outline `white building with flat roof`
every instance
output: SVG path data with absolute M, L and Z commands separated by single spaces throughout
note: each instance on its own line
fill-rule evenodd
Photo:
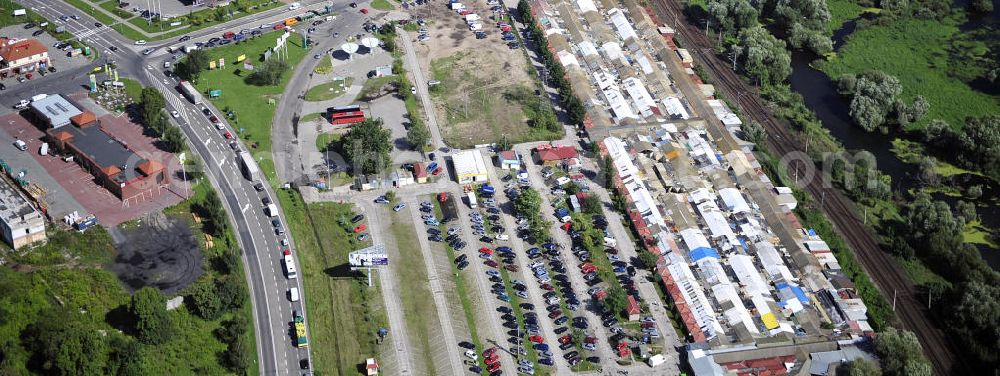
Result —
M 45 241 L 47 237 L 45 230 L 45 217 L 21 191 L 7 178 L 2 178 L 0 184 L 0 229 L 5 242 L 15 249 L 37 242 Z
M 479 149 L 474 149 L 457 153 L 452 156 L 452 160 L 455 170 L 457 180 L 461 184 L 468 184 L 480 182 L 485 182 L 488 180 L 487 165 Z

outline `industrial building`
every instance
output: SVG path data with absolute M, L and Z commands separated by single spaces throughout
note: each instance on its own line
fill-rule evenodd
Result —
M 470 184 L 488 181 L 488 167 L 482 154 L 479 149 L 473 149 L 453 154 L 452 161 L 455 171 L 457 180 L 459 184 Z
M 47 238 L 45 228 L 46 220 L 43 214 L 21 190 L 6 176 L 2 176 L 0 184 L 0 225 L 2 225 L 2 233 L 4 241 L 13 248 L 17 249 L 38 242 L 44 242 Z
M 31 106 L 33 113 L 49 128 L 46 132 L 48 141 L 58 150 L 70 156 L 95 177 L 98 184 L 106 188 L 120 199 L 125 200 L 169 184 L 170 178 L 163 163 L 141 157 L 125 144 L 106 132 L 94 114 L 88 111 L 83 111 L 60 95 L 56 94 L 34 102 Z

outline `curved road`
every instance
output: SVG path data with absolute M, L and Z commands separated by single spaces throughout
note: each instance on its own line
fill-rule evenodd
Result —
M 261 197 L 268 196 L 277 204 L 275 193 L 266 184 L 264 192 L 257 192 L 250 181 L 243 177 L 235 154 L 229 147 L 221 132 L 215 129 L 201 112 L 201 106 L 191 104 L 176 91 L 176 82 L 157 69 L 167 57 L 162 52 L 162 48 L 156 53 L 144 56 L 137 52 L 140 48 L 106 26 L 94 27 L 95 20 L 66 3 L 41 0 L 21 0 L 25 4 L 52 21 L 63 15 L 81 15 L 81 20 L 70 20 L 60 24 L 103 54 L 101 64 L 105 59 L 116 61 L 121 75 L 136 78 L 145 86 L 157 87 L 167 99 L 167 110 L 177 110 L 181 115 L 177 122 L 187 138 L 191 150 L 199 155 L 206 169 L 205 173 L 223 200 L 240 245 L 251 293 L 260 370 L 262 375 L 286 375 L 299 373 L 299 359 L 309 359 L 309 350 L 294 348 L 288 327 L 292 319 L 292 310 L 297 310 L 305 316 L 305 296 L 300 292 L 300 302 L 290 302 L 287 297 L 288 288 L 295 287 L 304 292 L 300 279 L 286 279 L 282 263 L 280 239 L 270 225 L 270 218 L 262 210 Z M 4 104 L 10 104 L 30 93 L 76 91 L 96 62 L 85 67 L 63 72 L 42 79 L 32 85 L 18 85 L 5 93 Z M 192 33 L 197 38 L 207 38 L 218 30 L 248 28 L 270 18 L 280 18 L 284 16 L 264 13 L 229 22 L 221 26 Z M 53 80 L 54 77 L 71 77 L 70 80 Z M 109 51 L 110 46 L 117 46 L 118 52 Z M 255 158 L 270 158 L 269 154 Z M 321 6 L 314 3 L 310 8 Z M 218 114 L 218 109 L 211 109 Z

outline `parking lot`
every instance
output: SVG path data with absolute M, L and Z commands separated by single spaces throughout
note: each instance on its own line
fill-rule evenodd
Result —
M 23 25 L 15 25 L 0 29 L 0 36 L 19 39 L 37 39 L 43 45 L 48 48 L 49 65 L 57 69 L 54 73 L 47 70 L 43 73 L 37 71 L 18 74 L 12 73 L 5 77 L 0 77 L 0 83 L 7 88 L 12 88 L 18 85 L 37 85 L 39 81 L 65 79 L 61 73 L 63 71 L 87 65 L 91 63 L 90 57 L 80 55 L 72 57 L 68 56 L 68 52 L 54 48 L 59 41 L 47 33 L 35 35 L 40 29 L 36 27 L 25 29 Z M 31 74 L 31 78 L 27 79 L 29 73 Z

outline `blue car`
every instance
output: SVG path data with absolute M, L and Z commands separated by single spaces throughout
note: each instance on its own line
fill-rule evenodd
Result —
M 498 298 L 501 300 L 505 302 L 509 302 L 511 301 L 511 297 L 509 295 L 503 294 L 502 295 L 498 295 Z
M 550 350 L 549 349 L 549 345 L 548 345 L 544 343 L 537 343 L 539 344 L 534 344 L 532 347 L 536 350 L 542 351 L 542 352 Z
M 545 365 L 550 366 L 554 365 L 554 363 L 551 358 L 540 358 L 537 363 Z
M 502 247 L 497 247 L 496 250 L 498 252 L 511 252 L 512 250 L 510 247 L 506 246 L 500 246 Z

